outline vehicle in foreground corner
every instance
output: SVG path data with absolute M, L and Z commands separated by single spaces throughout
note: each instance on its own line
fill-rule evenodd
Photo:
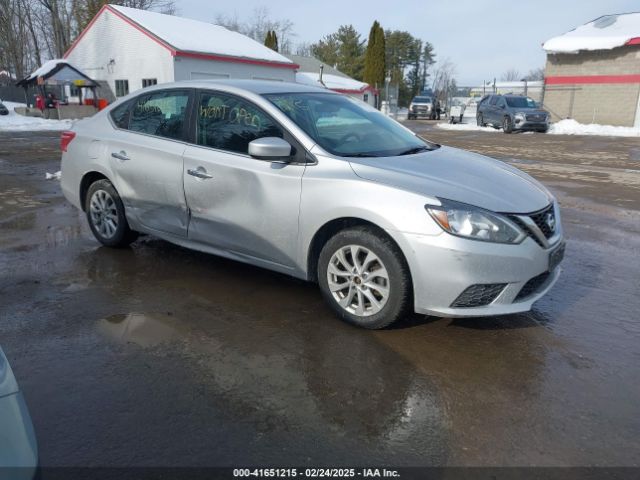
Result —
M 9 111 L 7 107 L 0 101 L 0 115 L 8 115 L 9 113 Z
M 528 131 L 547 132 L 549 128 L 549 113 L 539 107 L 534 100 L 526 96 L 509 94 L 506 95 L 496 94 L 485 96 L 478 105 L 476 116 L 478 126 L 483 126 L 490 125 L 496 128 L 502 128 L 504 133 L 511 133 L 515 131 Z
M 31 419 L 25 402 L 6 357 L 0 347 L 0 479 L 23 480 L 31 479 L 35 475 L 38 464 L 38 452 L 36 439 Z
M 152 234 L 177 244 L 256 265 L 318 283 L 325 299 L 342 319 L 367 328 L 382 328 L 412 311 L 439 316 L 485 316 L 526 311 L 553 285 L 559 274 L 564 248 L 558 205 L 547 189 L 528 175 L 498 160 L 429 142 L 365 104 L 323 89 L 279 82 L 230 80 L 222 81 L 190 81 L 147 88 L 126 97 L 62 135 L 62 190 L 69 201 L 84 211 L 95 237 L 106 246 L 121 247 L 135 240 L 138 232 Z

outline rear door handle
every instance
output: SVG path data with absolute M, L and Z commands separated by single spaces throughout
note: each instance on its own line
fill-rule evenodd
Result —
M 131 159 L 129 158 L 124 150 L 123 150 L 119 152 L 112 152 L 111 155 L 112 157 L 122 161 L 126 161 Z
M 188 169 L 187 172 L 188 174 L 197 178 L 204 179 L 209 179 L 213 178 L 213 175 L 207 173 L 205 169 L 200 166 L 195 169 Z

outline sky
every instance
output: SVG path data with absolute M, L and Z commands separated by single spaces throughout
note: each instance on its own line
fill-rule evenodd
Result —
M 500 77 L 506 71 L 513 68 L 524 74 L 530 70 L 544 66 L 545 54 L 541 46 L 544 41 L 606 14 L 640 11 L 640 2 L 627 0 L 518 0 L 509 2 L 489 0 L 369 0 L 365 1 L 329 0 L 316 1 L 302 0 L 242 0 L 235 2 L 212 0 L 176 0 L 177 15 L 213 22 L 217 14 L 237 15 L 240 20 L 251 15 L 254 8 L 266 6 L 273 19 L 290 19 L 294 24 L 294 43 L 313 42 L 335 31 L 343 24 L 352 24 L 366 41 L 372 22 L 377 19 L 385 29 L 409 31 L 413 35 L 433 44 L 437 60 L 450 59 L 456 66 L 456 80 L 460 86 L 474 86 Z

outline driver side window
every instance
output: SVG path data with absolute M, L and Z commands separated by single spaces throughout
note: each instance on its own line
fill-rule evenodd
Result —
M 272 119 L 259 109 L 249 102 L 234 96 L 211 92 L 201 94 L 197 107 L 197 144 L 223 150 L 244 154 L 248 154 L 248 144 L 255 139 L 266 137 L 283 137 L 283 132 Z

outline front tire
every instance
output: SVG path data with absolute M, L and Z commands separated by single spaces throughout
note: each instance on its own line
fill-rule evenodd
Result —
M 127 246 L 137 239 L 138 233 L 131 230 L 126 219 L 124 206 L 118 193 L 109 180 L 103 179 L 92 183 L 87 192 L 85 203 L 85 209 L 90 228 L 96 239 L 105 246 L 118 248 Z
M 511 119 L 509 116 L 505 116 L 503 120 L 503 131 L 505 134 L 509 134 L 513 132 L 513 124 Z
M 320 254 L 318 266 L 318 282 L 322 293 L 326 301 L 340 318 L 355 325 L 369 329 L 378 329 L 386 327 L 403 317 L 410 309 L 412 297 L 412 289 L 409 271 L 403 255 L 395 243 L 385 235 L 369 227 L 358 227 L 344 230 L 333 236 L 325 245 Z

